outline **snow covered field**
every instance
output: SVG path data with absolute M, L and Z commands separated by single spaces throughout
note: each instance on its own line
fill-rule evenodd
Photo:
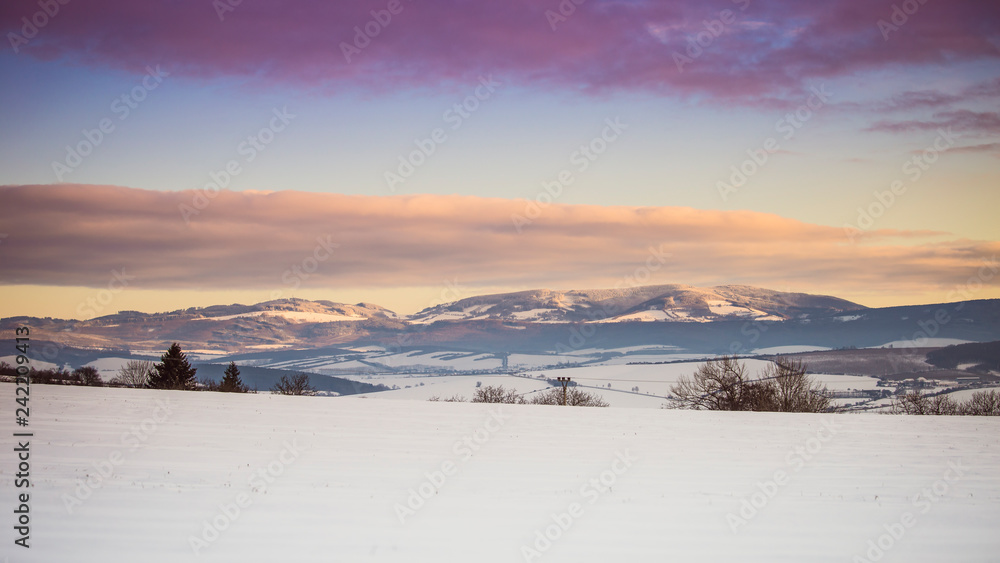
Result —
M 31 387 L 30 551 L 14 545 L 14 421 L 5 420 L 0 467 L 4 522 L 1 554 L 11 562 L 346 561 L 768 561 L 996 562 L 1000 546 L 1000 420 L 982 418 L 728 413 L 384 401 L 350 397 L 316 398 L 46 386 Z M 14 405 L 14 385 L 0 383 L 0 401 Z

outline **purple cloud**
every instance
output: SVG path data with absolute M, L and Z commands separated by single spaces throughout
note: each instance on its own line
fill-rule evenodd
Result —
M 176 74 L 199 78 L 238 77 L 266 84 L 290 83 L 326 91 L 350 89 L 389 90 L 404 86 L 436 88 L 473 79 L 490 71 L 523 85 L 601 93 L 624 90 L 708 97 L 745 103 L 768 103 L 797 96 L 809 83 L 866 71 L 903 66 L 999 59 L 1000 53 L 990 40 L 1000 26 L 1000 12 L 991 3 L 974 0 L 935 1 L 924 4 L 886 39 L 878 22 L 893 20 L 892 3 L 861 0 L 835 0 L 819 3 L 784 0 L 765 2 L 738 0 L 708 4 L 696 1 L 591 0 L 582 4 L 552 0 L 513 0 L 502 4 L 462 1 L 369 0 L 362 2 L 298 1 L 258 3 L 245 1 L 220 14 L 214 6 L 227 1 L 183 0 L 167 3 L 137 3 L 116 0 L 67 3 L 21 50 L 37 58 L 140 72 L 149 64 L 162 64 Z M 24 20 L 39 10 L 35 0 L 13 0 L 0 4 L 0 29 L 20 34 Z M 675 53 L 692 59 L 680 70 Z

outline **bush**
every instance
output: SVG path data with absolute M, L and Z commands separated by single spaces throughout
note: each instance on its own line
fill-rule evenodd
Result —
M 220 391 L 220 384 L 215 381 L 215 380 L 207 378 L 201 378 L 198 383 L 201 390 L 205 391 L 216 392 Z
M 502 386 L 486 386 L 477 388 L 471 400 L 474 403 L 491 403 L 514 404 L 524 404 L 525 400 L 515 389 L 507 390 Z
M 131 360 L 119 369 L 118 375 L 109 380 L 109 385 L 128 387 L 142 388 L 147 385 L 152 373 L 154 373 L 153 362 L 137 360 Z
M 595 407 L 607 407 L 610 405 L 598 395 L 585 392 L 573 387 L 566 389 L 566 406 L 572 406 Z M 531 404 L 550 405 L 563 405 L 563 388 L 551 388 L 532 397 Z
M 973 394 L 970 400 L 960 406 L 960 414 L 978 416 L 1000 416 L 1000 393 L 995 389 L 991 390 L 977 392 Z
M 824 393 L 825 389 L 821 387 L 808 376 L 806 368 L 802 363 L 779 358 L 756 378 L 752 378 L 748 373 L 745 365 L 735 357 L 724 356 L 719 359 L 710 361 L 700 367 L 690 379 L 683 377 L 670 389 L 678 408 L 728 411 L 794 412 L 823 412 L 830 408 L 830 400 Z
M 91 366 L 86 366 L 75 369 L 73 373 L 75 377 L 79 378 L 80 382 L 84 385 L 89 386 L 103 386 L 104 384 L 102 379 L 97 369 Z
M 445 398 L 442 399 L 440 396 L 436 395 L 430 397 L 427 401 L 436 402 L 466 402 L 466 397 L 456 394 L 451 397 Z
M 933 396 L 925 395 L 917 391 L 911 391 L 893 398 L 889 413 L 894 414 L 919 415 L 961 415 L 984 416 L 1000 416 L 1000 394 L 995 390 L 975 392 L 966 403 L 959 403 L 947 395 L 937 395 Z

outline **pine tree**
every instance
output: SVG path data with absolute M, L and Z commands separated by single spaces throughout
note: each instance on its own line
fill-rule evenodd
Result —
M 244 384 L 240 378 L 240 373 L 235 363 L 231 362 L 224 372 L 224 377 L 218 389 L 221 392 L 227 392 L 244 393 L 248 392 L 248 387 Z
M 177 343 L 173 343 L 166 353 L 161 357 L 160 362 L 154 365 L 154 370 L 147 384 L 147 388 L 158 389 L 191 390 L 196 388 L 195 375 L 197 370 L 191 366 L 186 356 Z

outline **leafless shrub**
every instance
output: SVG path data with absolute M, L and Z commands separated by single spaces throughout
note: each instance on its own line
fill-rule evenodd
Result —
M 278 382 L 271 387 L 271 392 L 283 395 L 308 396 L 312 396 L 317 394 L 317 390 L 309 384 L 309 377 L 307 374 L 302 373 L 294 375 L 290 378 L 283 375 Z
M 978 416 L 1000 416 L 1000 393 L 996 389 L 975 392 L 969 400 L 960 406 L 960 414 Z
M 960 415 L 983 416 L 1000 416 L 1000 393 L 996 390 L 985 390 L 974 393 L 970 399 L 962 404 L 945 395 L 928 396 L 916 391 L 912 391 L 894 398 L 889 411 L 893 414 L 926 415 Z
M 750 377 L 744 364 L 735 357 L 725 356 L 700 366 L 691 378 L 682 377 L 671 389 L 677 408 L 731 411 L 802 412 L 823 412 L 830 408 L 830 399 L 823 394 L 824 389 L 807 375 L 805 366 L 800 362 L 779 358 L 756 378 Z
M 566 406 L 602 407 L 607 407 L 610 405 L 596 394 L 588 393 L 574 387 L 566 389 Z M 563 405 L 563 388 L 551 388 L 532 397 L 531 404 L 550 405 Z
M 153 371 L 154 362 L 149 361 L 131 360 L 119 369 L 118 375 L 109 380 L 109 384 L 116 386 L 142 388 L 146 386 Z
M 502 386 L 487 386 L 477 388 L 470 402 L 477 403 L 492 403 L 515 404 L 525 404 L 524 398 L 514 389 L 507 390 Z
M 74 370 L 73 375 L 78 378 L 83 385 L 90 386 L 103 386 L 104 383 L 97 369 L 92 366 L 84 366 Z
M 450 397 L 442 399 L 439 395 L 435 395 L 429 398 L 428 397 L 428 401 L 435 402 L 466 402 L 465 396 L 460 395 L 456 394 Z

